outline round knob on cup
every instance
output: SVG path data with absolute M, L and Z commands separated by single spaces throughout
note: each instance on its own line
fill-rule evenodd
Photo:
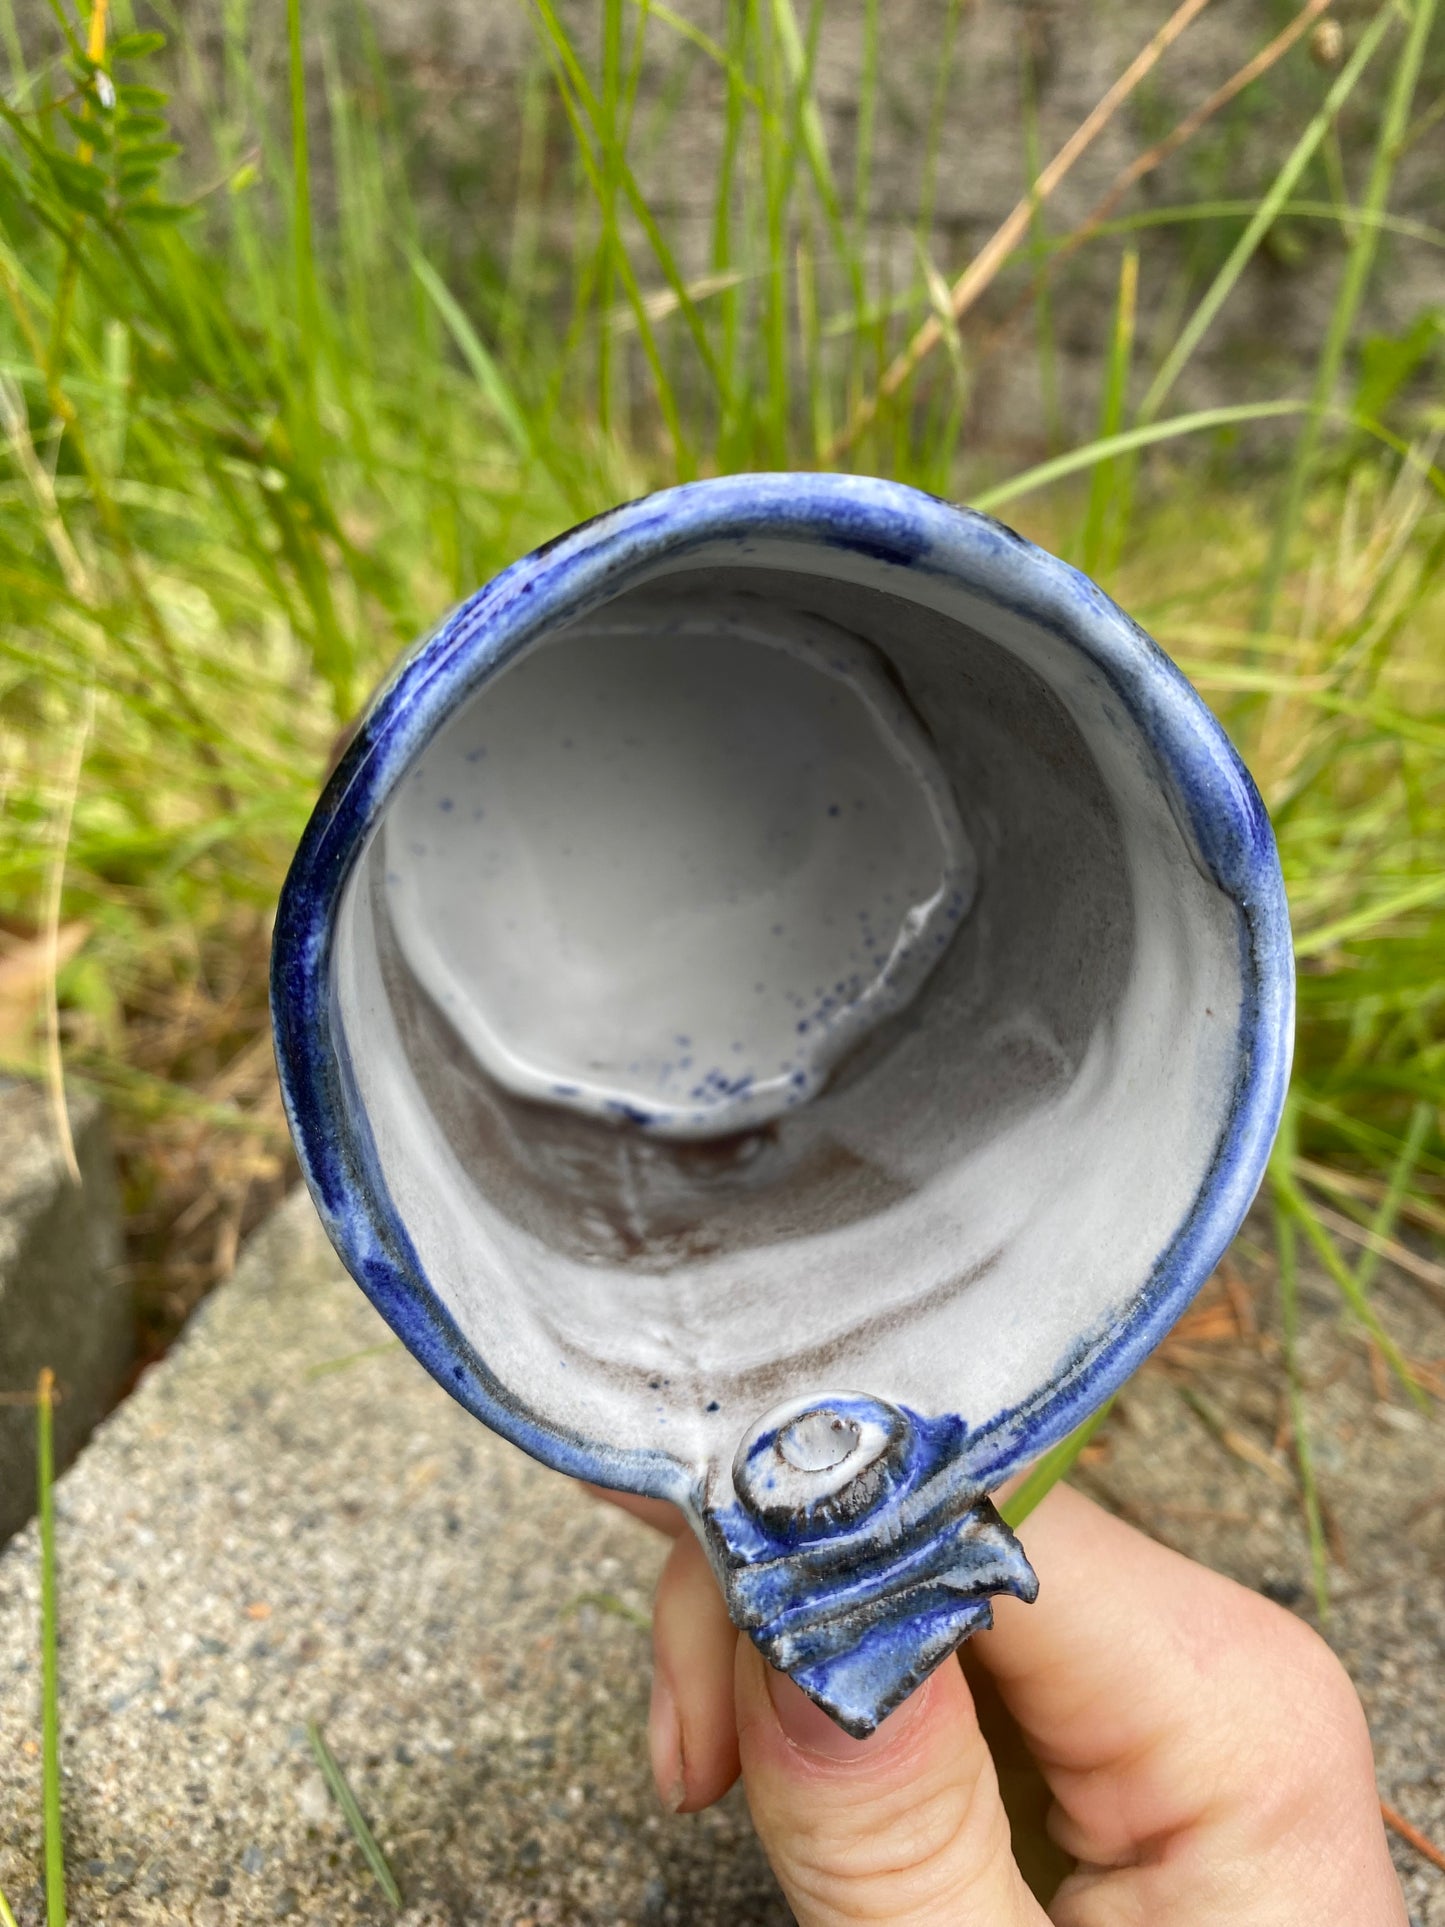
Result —
M 769 1530 L 799 1536 L 858 1520 L 874 1509 L 905 1477 L 911 1427 L 905 1415 L 892 1405 L 868 1396 L 851 1393 L 792 1401 L 765 1416 L 741 1444 L 733 1468 L 734 1485 L 741 1503 Z

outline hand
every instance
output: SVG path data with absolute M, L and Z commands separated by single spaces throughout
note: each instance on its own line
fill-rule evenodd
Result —
M 677 1535 L 656 1596 L 650 1740 L 653 1770 L 665 1806 L 691 1812 L 716 1801 L 741 1773 L 755 1826 L 800 1927 L 872 1922 L 900 1927 L 1312 1927 L 1406 1927 L 1406 1911 L 1385 1843 L 1366 1721 L 1350 1681 L 1326 1645 L 1298 1619 L 1248 1590 L 1156 1544 L 1062 1486 L 1029 1517 L 1025 1543 L 1042 1585 L 1036 1605 L 996 1599 L 996 1629 L 967 1643 L 965 1667 L 946 1662 L 867 1741 L 852 1741 L 732 1628 L 703 1551 L 672 1508 L 635 1500 L 628 1507 Z M 1048 1831 L 1073 1865 L 1045 1909 L 1026 1885 L 1013 1851 L 995 1761 L 980 1729 L 978 1709 L 996 1694 L 1016 1723 L 1052 1795 Z

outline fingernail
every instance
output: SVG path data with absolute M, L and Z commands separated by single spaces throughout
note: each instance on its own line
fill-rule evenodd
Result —
M 651 1767 L 660 1803 L 669 1812 L 675 1813 L 681 1810 L 685 1796 L 681 1727 L 674 1696 L 669 1683 L 660 1671 L 654 1671 L 648 1726 L 649 1748 Z
M 782 1733 L 795 1747 L 816 1757 L 831 1760 L 855 1760 L 880 1747 L 914 1717 L 927 1689 L 916 1692 L 888 1717 L 873 1734 L 862 1740 L 851 1737 L 786 1675 L 769 1667 L 766 1672 L 769 1691 Z

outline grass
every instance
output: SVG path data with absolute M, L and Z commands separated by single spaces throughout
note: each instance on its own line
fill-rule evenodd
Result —
M 998 1506 L 999 1514 L 1012 1529 L 1020 1526 L 1060 1480 L 1065 1477 L 1089 1442 L 1103 1425 L 1113 1404 L 1112 1396 L 1071 1433 L 1043 1455 L 1032 1465 L 1016 1487 Z
M 841 461 L 996 509 L 1097 576 L 1178 658 L 1233 733 L 1272 807 L 1294 912 L 1301 974 L 1293 1149 L 1272 1172 L 1279 1208 L 1367 1324 L 1373 1255 L 1338 1243 L 1319 1201 L 1379 1239 L 1439 1229 L 1444 1191 L 1445 742 L 1438 637 L 1444 616 L 1439 323 L 1430 313 L 1396 342 L 1361 335 L 1379 261 L 1436 257 L 1445 236 L 1391 206 L 1398 156 L 1432 137 L 1433 0 L 1362 9 L 1332 72 L 1280 35 L 1293 117 L 1279 119 L 1273 172 L 1242 199 L 1213 175 L 1207 199 L 1110 206 L 1109 217 L 1060 231 L 1041 193 L 1065 172 L 1030 112 L 1023 199 L 1002 236 L 953 260 L 931 213 L 961 10 L 950 5 L 937 89 L 918 137 L 923 216 L 908 215 L 906 274 L 873 188 L 890 53 L 880 8 L 863 9 L 859 142 L 835 154 L 816 89 L 822 5 L 756 0 L 730 8 L 721 43 L 666 6 L 606 0 L 595 49 L 572 39 L 550 0 L 534 0 L 539 62 L 526 87 L 515 193 L 468 252 L 423 212 L 407 119 L 362 13 L 317 18 L 289 0 L 287 87 L 261 93 L 242 6 L 211 69 L 158 45 L 124 0 L 107 16 L 57 3 L 49 46 L 15 31 L 0 120 L 0 761 L 8 832 L 0 852 L 0 1055 L 15 1066 L 87 1077 L 107 1096 L 122 1147 L 132 1267 L 148 1348 L 161 1348 L 286 1180 L 288 1152 L 265 1031 L 264 968 L 274 893 L 337 739 L 395 655 L 452 603 L 529 546 L 616 500 L 699 473 Z M 1339 287 L 1314 367 L 1170 415 L 1169 405 L 1267 248 L 1288 230 L 1338 237 Z M 977 400 L 1004 357 L 1045 356 L 1040 385 L 1052 394 L 1067 277 L 1099 260 L 1119 292 L 1102 334 L 1094 433 L 1024 463 L 976 436 Z M 717 142 L 703 250 L 651 191 L 668 134 L 705 82 Z M 175 152 L 165 88 L 182 73 L 198 130 L 191 152 Z M 1366 132 L 1358 202 L 1337 135 L 1353 115 Z M 1215 123 L 1178 123 L 1185 160 Z M 1251 70 L 1230 113 L 1266 84 Z
M 307 1726 L 308 1739 L 321 1771 L 372 1874 L 393 1908 L 400 1910 L 404 1903 L 400 1888 L 345 1775 L 315 1721 Z
M 1379 237 L 1379 218 L 1385 211 L 1392 182 L 1408 128 L 1422 64 L 1436 14 L 1436 0 L 1417 0 L 1379 127 L 1357 232 L 1351 243 L 1330 321 L 1318 355 L 1312 397 L 1315 406 L 1302 425 L 1290 469 L 1283 502 L 1275 518 L 1268 561 L 1263 576 L 1257 620 L 1260 629 L 1267 632 L 1272 625 L 1282 576 L 1288 563 L 1317 454 L 1324 415 L 1337 389 L 1347 349 L 1356 329 L 1360 305 L 1372 274 Z
M 41 1592 L 42 1728 L 42 1803 L 47 1927 L 64 1927 L 67 1919 L 61 1792 L 58 1663 L 58 1621 L 54 1524 L 53 1373 L 47 1368 L 40 1373 L 36 1401 L 37 1425 L 37 1467 Z
M 1274 1213 L 1275 1252 L 1279 1279 L 1282 1347 L 1288 1388 L 1290 1418 L 1300 1490 L 1310 1545 L 1313 1585 L 1316 1605 L 1322 1620 L 1328 1616 L 1329 1601 L 1327 1541 L 1315 1474 L 1313 1448 L 1305 1405 L 1298 1355 L 1298 1311 L 1297 1218 L 1286 1206 L 1282 1189 L 1276 1186 Z M 1287 1117 L 1281 1163 L 1288 1168 L 1296 1119 L 1292 1108 Z

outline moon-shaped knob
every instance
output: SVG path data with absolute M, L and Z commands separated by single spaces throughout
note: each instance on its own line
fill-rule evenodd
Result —
M 769 1413 L 743 1441 L 734 1464 L 734 1485 L 742 1505 L 771 1530 L 802 1536 L 861 1518 L 882 1501 L 904 1475 L 910 1427 L 906 1416 L 892 1405 L 866 1395 L 849 1393 L 791 1401 Z

